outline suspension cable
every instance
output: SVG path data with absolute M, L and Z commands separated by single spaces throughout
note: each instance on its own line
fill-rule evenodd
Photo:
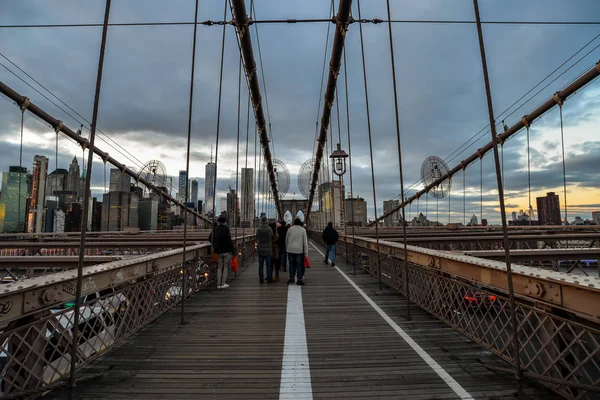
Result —
M 370 153 L 371 175 L 372 190 L 374 202 L 375 218 L 377 220 L 377 205 L 375 185 L 375 179 L 374 166 L 372 142 L 371 122 L 370 117 L 367 79 L 366 66 L 366 62 L 364 48 L 364 43 L 362 25 L 359 25 L 363 75 L 365 98 L 366 111 L 368 132 Z M 379 237 L 379 223 L 375 224 L 376 233 L 377 255 L 377 264 L 379 285 L 379 289 L 382 290 L 382 282 L 380 258 Z M 361 13 L 360 0 L 357 0 L 358 17 L 361 18 Z
M 566 175 L 565 154 L 564 143 L 563 120 L 563 101 L 557 94 L 554 96 L 558 97 L 558 101 L 560 117 L 561 140 L 562 156 L 563 181 L 564 198 L 565 206 L 565 219 L 567 225 L 568 223 L 568 217 L 567 194 L 567 186 Z
M 190 160 L 191 134 L 193 111 L 194 74 L 195 70 L 196 40 L 197 42 L 197 25 L 195 22 L 193 32 L 192 57 L 191 64 L 189 102 L 187 138 L 186 163 L 185 202 L 187 202 L 189 197 L 189 168 Z M 186 264 L 187 230 L 187 219 L 188 207 L 183 207 L 184 230 L 183 241 L 182 263 L 183 269 L 183 276 L 181 302 L 181 324 L 185 324 L 184 316 L 186 292 L 187 269 Z M 195 0 L 195 21 L 197 21 L 199 0 Z M 216 178 L 216 171 L 215 173 L 215 180 Z
M 353 272 L 356 276 L 356 257 L 355 234 L 355 226 L 357 222 L 355 220 L 354 207 L 355 199 L 354 201 L 353 181 L 352 162 L 351 139 L 351 135 L 349 107 L 348 80 L 347 72 L 346 49 L 344 48 L 343 54 L 345 94 L 346 117 L 347 123 L 347 127 L 349 163 L 350 188 L 351 198 L 350 204 L 351 206 L 352 231 L 353 242 L 353 258 L 352 256 Z
M 22 169 L 23 147 L 24 125 L 24 117 L 25 107 L 21 106 L 20 108 L 21 112 L 20 135 L 20 143 L 19 166 L 19 180 L 18 203 L 17 225 L 16 228 L 18 233 L 23 233 L 25 229 L 25 223 L 27 212 L 25 209 L 25 218 L 23 221 L 23 226 L 24 227 L 20 228 L 21 214 L 22 186 L 23 180 L 22 182 L 23 176 Z
M 388 22 L 388 26 L 391 62 L 395 112 L 396 132 L 397 139 L 400 192 L 401 200 L 403 203 L 405 199 L 404 188 L 404 183 L 401 140 L 397 86 L 395 60 L 393 40 L 392 23 Z M 402 217 L 402 229 L 404 249 L 404 269 L 406 304 L 406 319 L 411 321 L 410 303 L 408 257 L 406 223 L 406 217 L 405 206 L 401 207 Z M 388 0 L 386 1 L 388 21 L 392 21 L 391 20 L 391 14 L 390 1 Z
M 111 0 L 106 0 L 106 4 L 99 56 L 91 126 L 90 132 L 88 164 L 88 173 L 85 179 L 83 213 L 79 249 L 74 312 L 72 337 L 70 353 L 71 358 L 69 380 L 69 398 L 72 399 L 75 386 L 76 370 L 78 356 L 79 328 L 81 309 L 82 294 L 83 266 L 87 226 L 87 222 L 89 213 L 89 196 L 94 150 L 94 145 L 100 98 L 105 50 L 106 45 L 108 25 L 111 5 Z
M 530 127 L 529 122 L 526 126 L 527 151 L 527 158 L 528 180 L 528 208 L 529 220 L 529 224 L 531 227 L 533 215 L 532 215 L 531 192 L 531 179 L 530 156 Z
M 222 35 L 221 56 L 220 65 L 219 88 L 218 94 L 217 117 L 215 149 L 214 175 L 213 186 L 213 194 L 212 203 L 213 214 L 212 218 L 213 230 L 214 231 L 215 224 L 216 204 L 217 186 L 218 158 L 220 130 L 221 115 L 222 93 L 223 80 L 224 58 L 225 49 L 226 27 L 223 25 Z M 224 0 L 224 18 L 226 17 L 227 11 L 227 0 Z M 211 247 L 214 247 L 214 235 L 211 235 L 212 240 Z M 221 282 L 217 282 L 218 286 Z
M 503 242 L 505 253 L 505 259 L 508 283 L 510 308 L 510 315 L 512 331 L 512 341 L 514 349 L 513 360 L 515 367 L 515 374 L 519 395 L 521 391 L 520 345 L 518 335 L 518 324 L 516 316 L 515 299 L 510 258 L 510 246 L 507 227 L 503 185 L 501 176 L 498 149 L 498 138 L 495 125 L 492 98 L 487 66 L 479 9 L 478 0 L 473 0 L 474 10 L 477 23 L 477 31 L 487 100 L 489 118 L 491 130 L 495 165 L 501 216 L 503 235 Z

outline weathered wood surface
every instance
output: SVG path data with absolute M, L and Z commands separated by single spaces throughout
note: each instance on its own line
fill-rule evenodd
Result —
M 286 273 L 282 272 L 281 280 L 276 283 L 259 285 L 255 262 L 233 281 L 229 289 L 198 293 L 186 302 L 186 325 L 180 325 L 180 309 L 174 309 L 91 365 L 82 374 L 86 374 L 111 369 L 99 378 L 81 383 L 75 388 L 75 399 L 278 399 L 284 344 L 287 298 Z M 335 268 L 323 265 L 322 258 L 311 246 L 310 256 L 313 267 L 307 271 L 306 282 L 302 289 L 312 386 L 314 399 L 453 399 L 459 398 L 449 387 L 372 308 Z M 507 367 L 502 361 L 423 311 L 413 306 L 413 321 L 404 320 L 405 306 L 404 298 L 392 290 L 379 291 L 377 282 L 367 274 L 359 272 L 356 277 L 350 275 L 353 269 L 338 258 L 338 265 L 403 329 L 461 385 L 476 399 L 512 399 L 516 387 L 512 376 L 491 372 L 475 360 Z M 522 399 L 552 399 L 552 394 L 526 381 Z M 54 392 L 48 397 L 65 398 L 67 392 Z

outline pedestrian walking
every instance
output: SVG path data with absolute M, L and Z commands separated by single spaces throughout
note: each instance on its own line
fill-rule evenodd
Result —
M 333 226 L 333 222 L 329 222 L 327 226 L 324 230 L 322 234 L 322 238 L 325 245 L 325 256 L 324 263 L 328 265 L 328 259 L 330 255 L 331 265 L 335 267 L 335 247 L 336 243 L 339 239 L 339 235 Z
M 218 256 L 217 279 L 217 289 L 224 289 L 230 287 L 226 282 L 231 260 L 232 254 L 236 250 L 232 240 L 229 228 L 226 224 L 226 217 L 219 217 L 217 221 L 217 225 L 210 234 L 208 239 L 212 244 L 213 250 Z
M 287 253 L 285 244 L 287 231 L 288 231 L 288 227 L 284 221 L 280 221 L 280 225 L 277 229 L 278 235 L 278 250 L 279 254 L 281 271 L 285 272 L 287 264 Z
M 261 217 L 261 225 L 257 230 L 256 234 L 257 242 L 257 251 L 259 258 L 259 282 L 263 284 L 265 279 L 264 272 L 264 265 L 266 262 L 266 277 L 268 283 L 272 283 L 272 253 L 273 243 L 272 245 L 273 232 L 272 228 L 268 226 L 266 217 Z
M 296 285 L 303 285 L 304 267 L 304 259 L 308 254 L 308 243 L 307 234 L 300 219 L 296 218 L 292 227 L 287 231 L 286 238 L 286 245 L 285 245 L 288 256 L 289 264 L 289 277 L 288 284 L 294 283 L 296 277 Z

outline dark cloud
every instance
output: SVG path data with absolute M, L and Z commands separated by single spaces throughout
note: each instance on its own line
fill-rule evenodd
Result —
M 128 165 L 139 167 L 153 157 L 165 160 L 172 176 L 185 166 L 191 39 L 191 26 L 166 27 L 113 27 L 109 32 L 98 126 L 118 143 L 127 143 L 127 149 L 140 163 L 99 140 L 98 145 Z M 421 164 L 428 155 L 445 157 L 488 123 L 475 28 L 471 25 L 395 24 L 394 31 L 405 187 L 419 180 Z M 268 100 L 275 156 L 290 166 L 291 193 L 298 192 L 296 183 L 297 167 L 313 155 L 316 122 L 320 120 L 320 80 L 328 24 L 299 24 L 291 25 L 259 25 L 267 92 L 262 94 L 265 108 Z M 235 181 L 239 55 L 232 27 L 227 29 L 221 119 L 217 121 L 221 28 L 200 26 L 198 36 L 192 133 L 191 176 L 202 176 L 220 125 L 218 197 Z M 2 30 L 0 45 L 2 52 L 89 120 L 91 116 L 100 28 L 65 28 L 55 29 Z M 508 106 L 598 33 L 595 26 L 484 26 L 495 111 L 499 116 Z M 364 25 L 365 43 L 377 201 L 397 197 L 400 186 L 387 27 L 383 25 Z M 358 26 L 352 25 L 347 36 L 350 124 L 352 143 L 354 193 L 364 196 L 372 207 L 371 169 Z M 102 22 L 103 2 L 83 3 L 73 0 L 49 0 L 42 2 L 11 2 L 2 6 L 0 24 Z M 587 0 L 568 7 L 561 2 L 511 0 L 501 3 L 487 1 L 481 3 L 482 19 L 531 20 L 583 20 L 600 12 L 600 5 L 594 0 Z M 167 6 L 160 0 L 113 3 L 112 22 L 151 21 L 190 21 L 194 0 L 174 0 Z M 392 14 L 398 18 L 473 19 L 471 4 L 456 0 L 443 2 L 402 0 L 393 3 Z M 562 185 L 562 160 L 549 152 L 561 145 L 551 136 L 538 148 L 531 148 L 531 162 L 536 167 L 530 178 L 533 191 Z M 256 5 L 258 18 L 303 18 L 328 16 L 328 2 L 305 0 L 301 6 L 276 0 L 264 0 Z M 519 151 L 525 147 L 522 133 L 506 144 L 504 166 L 508 200 L 527 191 L 526 161 Z M 567 180 L 577 187 L 594 187 L 594 157 L 600 156 L 600 147 L 594 142 L 578 146 L 567 159 Z M 495 174 L 492 157 L 485 157 L 482 177 L 477 163 L 466 170 L 467 202 L 476 211 L 481 178 L 483 182 L 484 202 L 497 202 Z M 586 95 L 599 89 L 596 83 L 565 103 L 565 129 L 596 121 L 600 98 Z M 512 124 L 598 58 L 594 52 L 519 109 L 514 108 L 497 118 Z M 0 66 L 0 79 L 69 125 L 78 129 L 81 117 L 70 117 Z M 18 134 L 19 110 L 7 101 L 0 101 L 0 136 Z M 332 141 L 348 148 L 345 109 L 345 88 L 340 79 L 339 94 L 341 127 L 334 109 Z M 200 19 L 221 20 L 223 11 L 221 1 L 201 2 Z M 532 126 L 532 137 L 557 127 L 558 115 L 553 111 Z M 242 82 L 240 153 L 245 154 L 247 91 Z M 385 2 L 363 2 L 363 17 L 386 17 Z M 3 142 L 0 148 L 0 171 L 15 163 L 15 149 Z M 490 140 L 489 132 L 449 163 L 450 168 Z M 46 125 L 28 119 L 26 129 L 40 133 L 52 132 Z M 102 164 L 95 163 L 92 186 L 102 187 Z M 249 165 L 254 165 L 254 130 L 251 122 L 249 133 Z M 462 176 L 456 176 L 450 198 L 462 197 Z M 457 199 L 450 211 L 462 213 L 462 206 Z M 35 150 L 30 148 L 23 157 L 30 164 Z M 494 206 L 485 205 L 484 212 L 494 213 Z M 255 53 L 258 59 L 258 44 L 253 31 Z

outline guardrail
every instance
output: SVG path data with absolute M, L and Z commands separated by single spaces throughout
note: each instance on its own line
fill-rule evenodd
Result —
M 380 276 L 383 283 L 405 295 L 405 271 L 408 271 L 410 301 L 513 365 L 516 363 L 511 341 L 510 310 L 506 286 L 506 269 L 503 263 L 409 246 L 407 269 L 403 257 L 403 245 L 379 240 L 379 274 L 375 239 L 342 237 L 336 247 L 339 254 L 376 278 Z M 549 276 L 529 275 L 532 268 L 516 265 L 512 267 L 517 298 L 516 313 L 518 324 L 518 336 L 521 347 L 518 360 L 525 376 L 539 381 L 567 399 L 591 399 L 600 396 L 600 285 L 589 286 L 563 274 L 544 272 Z M 321 243 L 320 233 L 311 232 L 312 239 Z M 515 373 L 511 368 L 499 372 Z
M 187 247 L 186 252 L 186 264 L 182 265 L 182 248 L 146 256 L 112 262 L 84 268 L 82 284 L 82 301 L 78 326 L 79 338 L 77 345 L 77 370 L 180 303 L 183 295 L 187 297 L 200 290 L 211 286 L 213 275 L 209 262 L 210 243 Z M 20 398 L 27 395 L 37 395 L 64 384 L 70 373 L 72 342 L 72 331 L 74 327 L 74 302 L 76 287 L 76 276 L 73 270 L 0 286 L 0 366 L 2 373 L 0 384 L 0 398 Z M 236 240 L 239 255 L 242 260 L 254 254 L 254 236 L 247 236 Z

